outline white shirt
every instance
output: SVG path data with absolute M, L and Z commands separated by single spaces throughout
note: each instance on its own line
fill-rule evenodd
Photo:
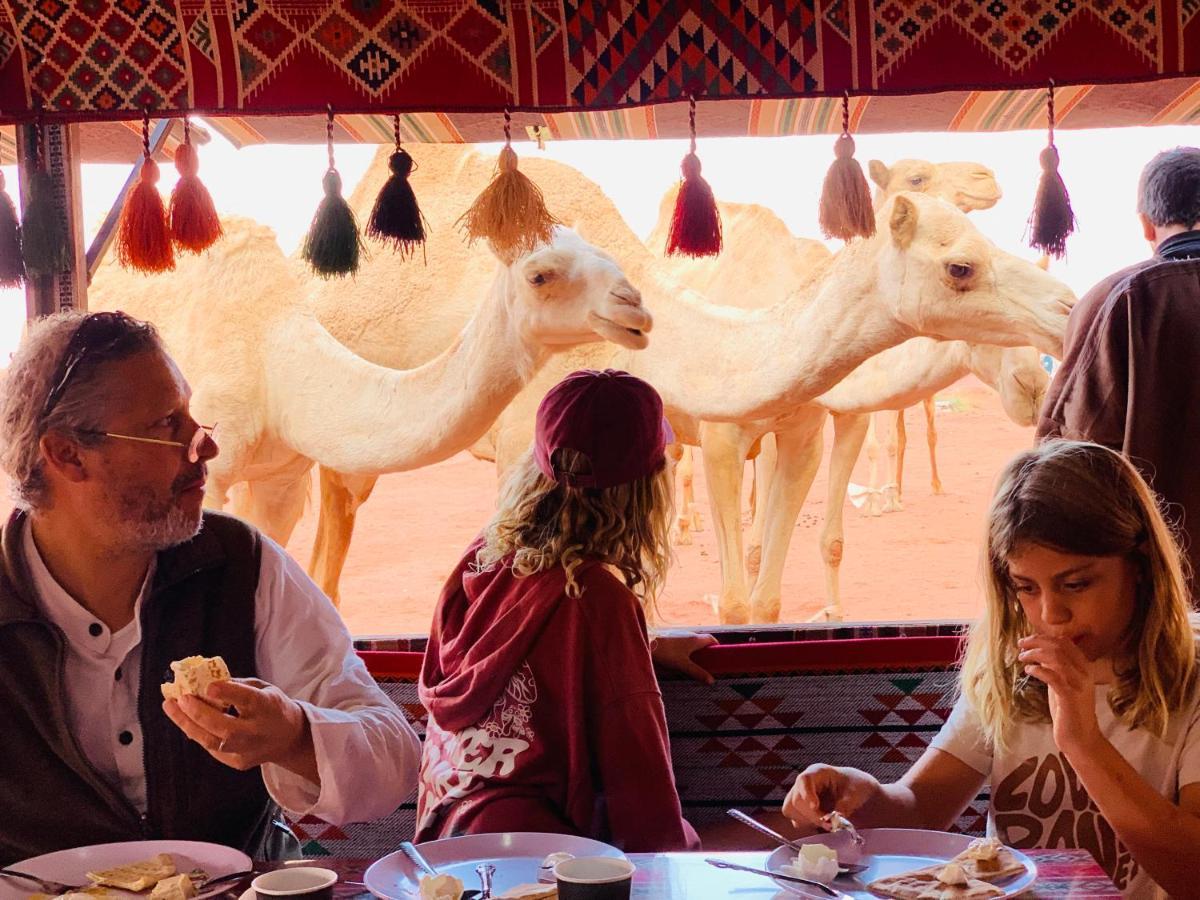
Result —
M 945 725 L 931 742 L 931 746 L 947 752 L 990 779 L 991 795 L 988 817 L 988 834 L 1019 848 L 1088 848 L 1127 898 L 1166 898 L 1165 894 L 1122 845 L 1055 744 L 1050 723 L 1021 723 L 1004 753 L 998 755 L 986 739 L 974 707 L 960 697 Z M 1182 787 L 1200 781 L 1200 690 L 1182 709 L 1171 716 L 1162 739 L 1144 729 L 1130 729 L 1115 716 L 1107 699 L 1109 685 L 1096 685 L 1096 715 L 1102 733 L 1141 776 L 1163 796 L 1177 804 Z
M 321 785 L 271 764 L 260 768 L 270 797 L 295 816 L 313 815 L 334 824 L 371 820 L 391 813 L 415 791 L 420 755 L 419 741 L 404 715 L 380 689 L 353 650 L 352 638 L 329 600 L 281 547 L 264 536 L 255 612 L 257 675 L 299 702 L 309 719 Z M 147 574 L 130 623 L 114 633 L 76 601 L 52 577 L 36 547 L 29 524 L 24 525 L 23 549 L 40 610 L 66 637 L 65 686 L 69 724 L 89 762 L 142 813 L 147 807 L 141 732 L 137 712 L 141 664 L 141 610 L 153 578 L 153 564 Z

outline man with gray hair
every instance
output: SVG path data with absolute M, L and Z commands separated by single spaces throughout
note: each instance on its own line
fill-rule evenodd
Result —
M 0 753 L 1 865 L 65 847 L 146 838 L 195 839 L 229 844 L 258 857 L 287 855 L 299 849 L 277 821 L 278 806 L 339 824 L 391 813 L 415 789 L 420 750 L 411 727 L 366 671 L 334 607 L 281 548 L 236 518 L 202 510 L 207 462 L 219 452 L 210 428 L 196 423 L 190 412 L 190 389 L 151 325 L 119 313 L 56 315 L 34 323 L 7 371 L 0 403 L 0 464 L 10 478 L 17 506 L 0 535 Z M 207 696 L 164 700 L 160 684 L 171 679 L 171 662 L 194 656 L 222 656 L 235 678 L 208 686 Z
M 1157 154 L 1144 168 L 1139 182 L 1137 210 L 1143 233 L 1154 249 L 1152 257 L 1126 268 L 1101 281 L 1073 308 L 1066 332 L 1064 361 L 1048 391 L 1037 433 L 1040 440 L 1057 437 L 1094 441 L 1123 453 L 1135 463 L 1164 502 L 1166 513 L 1175 523 L 1188 560 L 1193 594 L 1200 585 L 1200 468 L 1194 460 L 1200 432 L 1200 298 L 1200 148 L 1181 147 Z

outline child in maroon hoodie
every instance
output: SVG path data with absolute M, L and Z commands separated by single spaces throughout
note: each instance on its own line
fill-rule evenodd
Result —
M 624 372 L 575 372 L 547 394 L 538 410 L 535 445 L 503 485 L 497 514 L 462 559 L 440 595 L 420 681 L 420 698 L 430 714 L 421 767 L 417 837 L 421 841 L 465 833 L 527 831 L 575 834 L 607 841 L 628 852 L 695 849 L 700 842 L 682 815 L 673 777 L 663 704 L 651 662 L 645 612 L 665 577 L 672 510 L 670 476 L 663 452 L 669 437 L 660 398 L 650 385 Z

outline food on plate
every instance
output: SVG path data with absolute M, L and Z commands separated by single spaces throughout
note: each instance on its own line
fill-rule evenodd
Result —
M 986 882 L 965 876 L 960 865 L 953 864 L 941 864 L 884 877 L 871 882 L 867 887 L 874 894 L 899 900 L 983 900 L 987 898 L 1003 896 L 1004 891 Z M 965 883 L 947 883 L 942 880 L 943 875 L 957 880 L 961 874 Z
M 556 886 L 544 884 L 522 884 L 511 888 L 498 895 L 498 900 L 557 900 L 558 895 Z
M 154 887 L 150 895 L 150 900 L 189 900 L 196 895 L 196 888 L 189 874 L 180 874 L 160 880 Z
M 51 895 L 43 893 L 30 894 L 25 900 L 96 900 L 100 898 L 110 896 L 111 892 L 107 887 L 94 886 L 58 895 Z
M 461 900 L 464 888 L 462 880 L 447 874 L 433 876 L 424 876 L 420 879 L 419 888 L 419 893 L 421 900 Z
M 996 881 L 1024 871 L 1025 867 L 1015 855 L 996 838 L 992 837 L 973 840 L 968 847 L 951 861 L 960 864 L 969 877 L 987 881 Z
M 839 866 L 837 852 L 821 842 L 801 845 L 799 855 L 789 864 L 783 866 L 784 873 L 822 882 L 827 883 L 837 877 Z
M 171 662 L 170 667 L 174 675 L 174 681 L 163 683 L 161 688 L 164 699 L 177 701 L 184 695 L 194 695 L 204 698 L 209 684 L 218 681 L 227 681 L 231 678 L 229 670 L 223 658 L 219 656 L 209 658 L 200 656 L 194 656 Z
M 943 884 L 954 886 L 965 886 L 969 883 L 969 879 L 961 865 L 952 861 L 946 864 L 939 872 L 937 876 L 939 882 Z
M 104 870 L 86 873 L 86 877 L 97 885 L 104 885 L 128 891 L 139 892 L 154 886 L 160 881 L 176 874 L 175 863 L 169 854 L 159 854 L 149 859 Z
M 568 852 L 557 852 L 547 855 L 540 865 L 538 877 L 538 882 L 551 883 L 555 882 L 555 878 L 554 869 L 559 863 L 574 858 L 574 855 Z

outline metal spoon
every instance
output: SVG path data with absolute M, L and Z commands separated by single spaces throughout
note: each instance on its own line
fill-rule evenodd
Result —
M 737 864 L 714 858 L 706 858 L 705 862 L 718 868 L 740 871 L 761 875 L 769 878 L 778 879 L 789 882 L 802 884 L 819 890 L 828 896 L 836 898 L 844 898 L 843 894 L 820 882 L 796 876 L 789 875 Z
M 845 831 L 849 833 L 852 840 L 855 844 L 861 847 L 865 844 L 865 840 L 859 834 L 852 823 L 842 814 L 835 810 L 821 817 L 829 832 L 834 833 L 841 831 Z
M 788 847 L 799 852 L 803 844 L 787 838 L 769 827 L 737 809 L 727 809 L 727 814 L 739 822 L 771 838 L 780 844 Z M 839 863 L 838 875 L 855 875 L 864 871 L 869 867 L 863 864 L 845 863 Z

